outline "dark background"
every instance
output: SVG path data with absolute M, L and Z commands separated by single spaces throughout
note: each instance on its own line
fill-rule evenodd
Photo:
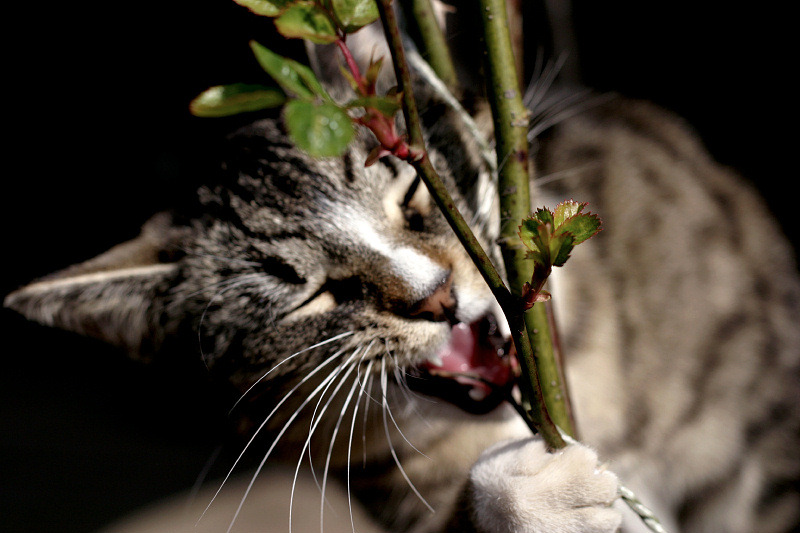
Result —
M 5 45 L 4 94 L 7 130 L 2 217 L 4 273 L 0 293 L 4 294 L 38 276 L 92 256 L 133 235 L 148 215 L 175 202 L 213 162 L 216 141 L 237 122 L 233 120 L 194 119 L 186 112 L 189 100 L 210 84 L 264 80 L 246 45 L 250 37 L 269 42 L 270 24 L 226 0 L 191 2 L 33 4 L 5 20 L 20 33 Z M 192 486 L 224 435 L 225 417 L 203 376 L 187 376 L 176 369 L 154 369 L 130 362 L 123 354 L 91 340 L 36 326 L 3 309 L 0 318 L 4 343 L 0 379 L 0 530 L 87 532 L 153 500 Z M 575 19 L 585 80 L 593 86 L 655 101 L 687 117 L 719 162 L 739 169 L 760 188 L 788 235 L 796 242 L 799 228 L 794 218 L 796 167 L 796 84 L 788 79 L 798 65 L 789 14 L 762 2 L 753 7 L 714 9 L 706 1 L 598 2 L 576 1 Z

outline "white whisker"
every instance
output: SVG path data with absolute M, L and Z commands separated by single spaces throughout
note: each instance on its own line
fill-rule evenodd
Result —
M 197 329 L 198 341 L 200 348 L 201 358 L 205 365 L 208 366 L 207 357 L 203 350 L 202 343 L 202 332 L 203 326 L 208 310 L 214 301 L 230 290 L 240 287 L 245 284 L 255 280 L 260 280 L 263 276 L 259 274 L 253 274 L 252 273 L 238 276 L 203 289 L 197 292 L 202 292 L 213 287 L 219 288 L 225 285 L 225 287 L 214 294 L 208 301 L 201 315 Z
M 259 268 L 263 267 L 262 262 L 248 260 L 239 258 L 231 258 L 213 254 L 196 252 L 183 249 L 186 254 L 195 257 L 205 258 L 228 263 L 237 264 Z
M 422 452 L 407 439 L 397 423 L 393 415 L 388 403 L 387 401 L 385 406 L 391 420 L 398 432 L 408 445 L 417 452 L 424 457 L 431 459 L 427 455 Z M 395 373 L 397 373 L 397 369 L 395 366 Z M 398 388 L 402 390 L 402 386 Z
M 563 66 L 569 54 L 563 53 L 556 59 L 555 63 L 549 62 L 547 66 L 542 70 L 542 75 L 538 76 L 533 84 L 530 85 L 523 99 L 526 107 L 533 112 L 541 102 L 549 91 Z
M 391 454 L 402 475 L 413 492 L 428 509 L 434 514 L 434 510 L 422 496 L 411 481 L 402 466 L 397 455 L 391 440 L 388 423 L 386 415 L 388 410 L 388 404 L 386 395 L 387 383 L 387 378 L 385 364 L 385 356 L 381 361 L 382 365 L 381 372 L 381 379 L 383 411 L 383 422 L 385 433 Z
M 342 367 L 346 363 L 341 363 L 311 392 L 286 422 L 281 430 L 275 438 L 260 463 L 250 481 L 243 496 L 226 533 L 229 533 L 240 513 L 246 499 L 263 467 L 274 449 L 281 438 L 302 410 L 327 384 L 330 381 L 336 377 L 336 370 Z M 321 367 L 318 367 L 302 380 L 305 381 Z M 264 427 L 265 420 L 257 431 Z M 302 382 L 289 393 L 297 389 Z M 252 438 L 248 444 L 252 443 Z M 337 352 L 336 356 L 341 354 Z M 326 362 L 331 360 L 330 357 Z
M 568 97 L 554 105 L 560 105 L 562 109 L 554 111 L 550 110 L 545 114 L 539 117 L 528 132 L 528 139 L 530 142 L 544 131 L 569 118 L 594 107 L 598 106 L 611 99 L 613 95 L 609 94 L 596 96 L 592 98 L 588 98 L 588 92 Z M 567 100 L 576 100 L 576 102 L 567 102 Z
M 207 512 L 221 491 L 225 484 L 240 461 L 255 439 L 271 418 L 286 401 L 290 398 L 293 393 L 318 372 L 336 358 L 340 356 L 342 352 L 338 351 L 331 356 L 313 370 L 289 391 L 278 403 L 261 423 L 249 440 L 235 461 L 207 506 L 198 520 L 198 523 Z M 310 401 L 311 395 L 305 402 Z M 274 442 L 277 442 L 277 437 Z
M 230 414 L 249 392 L 271 373 L 283 364 L 297 356 L 340 339 L 344 338 L 353 334 L 353 331 L 349 331 L 335 336 L 303 349 L 285 358 L 256 380 L 239 398 L 230 409 L 229 414 Z
M 350 479 L 350 471 L 353 437 L 355 424 L 361 399 L 365 393 L 364 384 L 363 383 L 354 407 L 350 430 L 348 445 L 347 461 L 346 468 L 346 485 L 349 511 L 352 530 L 355 533 L 355 529 L 352 504 L 352 499 Z M 365 374 L 370 375 L 374 363 L 374 359 L 369 361 Z
M 601 168 L 602 164 L 598 162 L 593 162 L 587 164 L 547 174 L 536 178 L 535 181 L 538 186 L 547 185 L 568 178 L 572 175 L 577 174 L 591 170 Z
M 290 495 L 289 514 L 289 533 L 292 529 L 292 513 L 295 489 L 300 467 L 307 448 L 310 448 L 311 439 L 324 414 L 345 382 L 347 378 L 357 365 L 353 362 L 358 350 L 348 358 L 346 362 L 339 366 L 329 382 L 322 392 L 312 415 L 312 424 L 300 454 L 295 472 Z M 322 401 L 328 389 L 334 382 L 340 373 L 342 376 L 327 401 L 317 415 L 317 409 Z
M 317 413 L 328 389 L 333 384 L 332 380 L 320 395 L 319 399 L 310 418 L 309 427 L 308 446 L 305 446 L 300 455 L 300 459 L 302 459 L 303 453 L 307 448 L 309 464 L 312 476 L 318 488 L 322 492 L 322 487 L 318 481 L 313 465 L 313 462 L 310 443 L 311 438 L 324 413 L 337 393 L 344 379 L 344 376 L 329 398 L 319 415 Z M 350 365 L 361 349 L 357 348 L 344 364 L 339 367 L 337 374 L 341 372 L 348 365 Z M 358 369 L 358 364 L 353 363 L 352 367 L 348 369 L 346 375 L 349 375 L 353 368 Z
M 399 387 L 405 398 L 406 403 L 426 426 L 432 427 L 430 423 L 425 416 L 421 413 L 417 407 L 417 400 L 423 400 L 430 403 L 437 403 L 435 399 L 422 396 L 411 389 L 406 378 L 407 373 L 401 367 L 398 363 L 396 357 L 387 349 L 387 353 L 392 359 L 395 365 L 394 374 L 395 372 L 395 378 L 398 383 Z
M 366 468 L 366 430 L 370 403 L 369 400 L 377 402 L 372 396 L 373 374 L 370 373 L 366 378 L 365 385 L 369 383 L 369 389 L 366 393 L 367 399 L 365 403 L 364 417 L 362 427 L 362 443 L 363 463 L 363 467 Z
M 325 493 L 327 485 L 327 481 L 332 454 L 336 438 L 338 434 L 345 413 L 359 384 L 358 380 L 354 379 L 353 383 L 345 401 L 333 430 L 327 455 L 323 475 L 322 489 L 320 505 L 320 532 L 324 533 L 324 511 Z M 364 357 L 363 355 L 356 366 L 359 366 Z M 365 351 L 366 354 L 369 347 Z

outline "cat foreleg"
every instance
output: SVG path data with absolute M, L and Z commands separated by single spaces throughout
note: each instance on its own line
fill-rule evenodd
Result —
M 599 466 L 597 454 L 586 446 L 575 444 L 551 454 L 546 451 L 543 441 L 537 437 L 501 442 L 485 451 L 471 469 L 469 490 L 472 501 L 472 520 L 477 530 L 482 533 L 613 533 L 619 529 L 622 519 L 620 511 L 612 506 L 617 498 L 618 479 L 615 475 Z

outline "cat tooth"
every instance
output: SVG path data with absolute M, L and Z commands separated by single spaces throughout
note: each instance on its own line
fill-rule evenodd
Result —
M 442 358 L 437 354 L 432 356 L 428 358 L 428 361 L 435 366 L 441 367 L 443 364 Z
M 475 401 L 481 401 L 485 399 L 488 395 L 488 394 L 485 390 L 477 388 L 471 388 L 468 393 L 471 399 Z

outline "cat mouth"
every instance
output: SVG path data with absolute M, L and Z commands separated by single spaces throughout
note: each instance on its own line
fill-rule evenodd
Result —
M 449 342 L 436 354 L 416 367 L 409 370 L 408 383 L 412 389 L 425 394 L 441 398 L 473 414 L 484 414 L 496 408 L 509 394 L 518 373 L 518 365 L 512 352 L 512 344 L 501 336 L 495 319 L 488 315 L 471 324 L 457 323 L 452 328 Z

